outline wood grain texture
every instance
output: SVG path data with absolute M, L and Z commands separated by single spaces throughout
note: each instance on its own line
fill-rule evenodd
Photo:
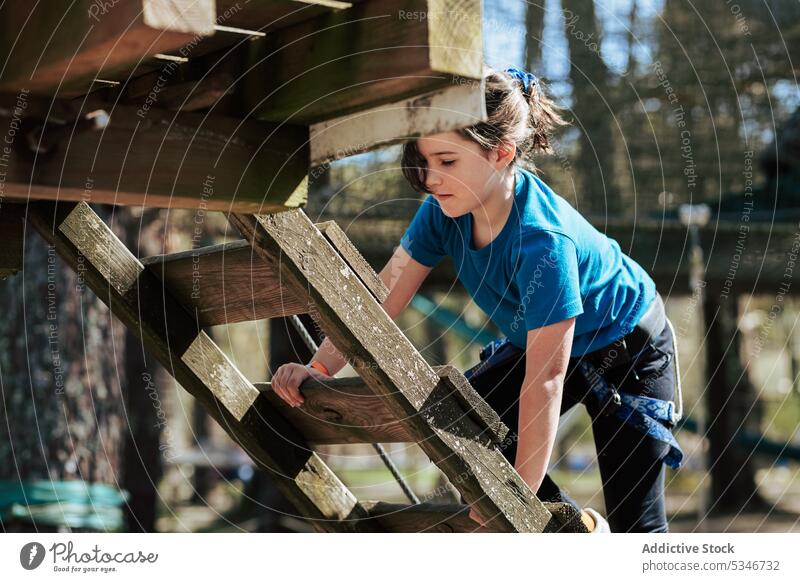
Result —
M 142 269 L 134 285 L 122 294 L 112 282 L 115 276 L 97 267 L 90 261 L 82 261 L 85 255 L 92 252 L 93 245 L 79 246 L 66 236 L 60 226 L 69 218 L 81 217 L 83 228 L 91 232 L 102 231 L 100 219 L 83 203 L 76 204 L 36 202 L 29 205 L 28 220 L 45 240 L 54 246 L 61 257 L 75 270 L 81 263 L 84 282 L 132 332 L 142 339 L 146 347 L 186 390 L 191 393 L 256 463 L 272 477 L 276 485 L 305 517 L 320 531 L 373 531 L 374 524 L 364 520 L 366 513 L 352 494 L 310 448 L 301 435 L 260 394 L 240 419 L 236 417 L 205 381 L 208 374 L 218 374 L 216 381 L 223 383 L 232 371 L 207 368 L 199 377 L 181 358 L 198 338 L 195 319 L 163 287 L 162 282 L 148 269 Z M 124 245 L 117 238 L 109 238 L 107 243 L 112 249 L 106 253 L 111 256 L 125 256 Z M 78 245 L 94 239 L 90 237 L 76 237 Z M 87 207 L 76 212 L 75 207 L 80 205 Z M 227 366 L 217 358 L 217 366 Z M 238 406 L 233 407 L 238 414 L 242 411 Z M 256 391 L 248 384 L 247 391 Z M 247 383 L 240 377 L 236 382 Z
M 455 533 L 474 532 L 478 530 L 478 524 L 469 517 L 469 505 L 424 503 L 413 505 L 364 500 L 362 504 L 373 519 L 377 521 L 382 531 L 400 533 Z M 544 505 L 553 516 L 545 531 L 555 533 L 589 533 L 580 519 L 580 515 L 572 505 L 565 503 L 555 503 L 545 502 Z M 488 533 L 495 531 L 492 527 L 482 530 Z
M 35 3 L 8 2 L 0 8 L 0 58 L 6 65 L 0 79 L 0 90 L 15 91 L 25 88 L 37 94 L 70 97 L 87 93 L 93 86 L 95 79 L 107 73 L 132 67 L 143 59 L 155 54 L 174 50 L 198 37 L 213 35 L 215 16 L 214 0 L 117 0 L 113 2 L 43 0 Z
M 386 406 L 381 397 L 377 395 L 359 378 L 331 378 L 323 382 L 312 379 L 306 380 L 301 387 L 305 402 L 302 407 L 296 408 L 290 406 L 273 392 L 270 383 L 257 383 L 255 387 L 262 391 L 270 403 L 312 444 L 342 444 L 412 442 L 412 437 Z
M 85 129 L 75 121 L 61 127 L 48 125 L 45 135 L 54 133 L 52 151 L 39 156 L 34 166 L 32 157 L 13 156 L 7 174 L 5 195 L 26 200 L 39 198 L 146 206 L 228 211 L 240 208 L 248 212 L 294 208 L 306 203 L 308 162 L 307 128 L 285 125 L 279 128 L 274 124 L 190 113 L 171 113 L 154 109 L 145 112 L 131 107 L 115 107 L 103 131 Z M 88 111 L 78 111 L 78 120 Z
M 483 80 L 462 79 L 456 78 L 450 85 L 425 94 L 408 98 L 355 113 L 316 123 L 310 126 L 311 165 L 318 165 L 352 155 L 420 136 L 453 131 L 485 121 L 486 117 Z
M 233 417 L 240 422 L 260 393 L 244 376 L 205 332 L 201 331 L 187 349 L 181 356 L 181 360 L 204 384 Z
M 132 253 L 123 244 L 115 244 L 117 237 L 104 222 L 96 218 L 94 211 L 85 202 L 73 205 L 71 211 L 58 226 L 59 230 L 81 253 L 118 293 L 124 294 L 133 287 L 144 267 Z
M 482 18 L 482 0 L 429 0 L 428 24 L 431 66 L 435 71 L 447 72 L 459 77 L 481 77 L 474 72 L 480 71 L 483 61 Z
M 256 384 L 256 388 L 263 392 L 268 399 L 311 444 L 319 444 L 414 442 L 414 438 L 392 413 L 382 398 L 374 393 L 360 377 L 352 378 L 332 378 L 321 381 L 309 378 L 299 387 L 306 401 L 302 407 L 296 408 L 290 406 L 273 392 L 270 383 Z M 461 374 L 451 366 L 435 366 L 435 370 L 450 391 L 455 394 L 462 405 L 462 415 L 468 415 L 489 433 L 495 442 L 499 443 L 506 437 L 508 430 L 497 415 L 471 386 Z M 454 385 L 459 382 L 458 375 L 463 381 L 457 390 Z
M 337 348 L 348 356 L 357 372 L 375 392 L 383 397 L 392 414 L 404 425 L 421 447 L 461 492 L 467 502 L 474 505 L 486 523 L 493 523 L 499 531 L 543 531 L 551 518 L 550 514 L 508 462 L 483 429 L 464 413 L 458 402 L 439 380 L 437 373 L 429 366 L 328 242 L 301 211 L 293 210 L 273 215 L 257 216 L 233 214 L 228 217 L 261 256 L 281 267 L 282 276 L 296 293 L 309 295 L 317 309 L 320 323 Z
M 231 14 L 226 20 L 227 25 L 251 30 L 272 31 L 292 25 L 324 14 L 333 10 L 344 10 L 359 2 L 369 0 L 359 0 L 344 2 L 337 0 L 286 0 L 252 1 L 245 3 L 240 0 L 216 0 L 218 14 Z
M 500 417 L 473 387 L 458 369 L 450 365 L 434 367 L 445 385 L 462 405 L 462 407 L 481 427 L 485 429 L 494 442 L 500 444 L 507 437 L 509 430 Z
M 279 30 L 249 45 L 247 63 L 250 67 L 242 85 L 242 96 L 248 108 L 252 107 L 258 118 L 272 121 L 289 120 L 294 123 L 312 124 L 451 85 L 454 75 L 475 79 L 481 79 L 482 69 L 480 22 L 480 1 L 464 0 L 454 5 L 464 22 L 475 23 L 469 25 L 468 33 L 446 33 L 447 22 L 431 24 L 427 17 L 435 5 L 447 0 L 372 0 L 356 4 L 350 9 L 330 12 Z
M 372 294 L 379 303 L 383 303 L 389 294 L 389 290 L 369 264 L 335 221 L 327 221 L 316 225 L 331 244 L 339 253 L 348 265 Z
M 278 271 L 270 264 L 254 253 L 247 241 L 236 241 L 192 250 L 144 258 L 141 262 L 163 281 L 166 288 L 184 305 L 195 312 L 200 327 L 226 324 L 307 313 L 310 307 L 295 294 L 286 292 L 281 283 Z
M 144 258 L 141 263 L 154 271 L 181 303 L 194 310 L 201 326 L 226 324 L 307 313 L 311 309 L 297 294 L 287 291 L 281 283 L 279 271 L 254 252 L 247 241 L 236 241 L 187 251 Z M 388 290 L 375 272 L 335 222 L 329 221 L 318 225 L 328 239 L 379 301 L 385 301 Z

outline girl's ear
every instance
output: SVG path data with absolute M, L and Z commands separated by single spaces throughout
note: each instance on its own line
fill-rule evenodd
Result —
M 490 161 L 494 164 L 496 169 L 499 170 L 505 169 L 508 165 L 512 163 L 516 154 L 516 146 L 513 142 L 501 141 L 494 150 L 491 151 L 490 156 Z

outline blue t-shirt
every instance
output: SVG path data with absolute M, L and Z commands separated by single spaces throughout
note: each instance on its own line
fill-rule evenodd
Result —
M 643 268 L 621 251 L 618 243 L 597 230 L 577 211 L 536 175 L 522 168 L 516 168 L 514 207 L 500 233 L 485 247 L 476 250 L 472 242 L 472 213 L 451 219 L 443 213 L 435 197 L 427 195 L 399 244 L 422 265 L 433 267 L 445 256 L 451 256 L 459 278 L 475 302 L 515 345 L 526 348 L 528 331 L 576 316 L 576 321 L 571 356 L 578 356 L 607 346 L 631 331 L 656 296 L 655 284 Z

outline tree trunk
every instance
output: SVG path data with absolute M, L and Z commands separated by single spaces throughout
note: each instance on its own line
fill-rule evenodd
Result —
M 706 429 L 709 442 L 709 469 L 711 477 L 711 495 L 709 511 L 716 514 L 737 513 L 746 509 L 763 509 L 768 507 L 758 492 L 755 479 L 754 458 L 754 446 L 744 446 L 735 442 L 736 434 L 746 430 L 755 432 L 759 431 L 757 399 L 740 358 L 740 334 L 738 328 L 738 308 L 735 297 L 720 299 L 717 295 L 708 293 L 704 302 L 704 316 L 708 329 L 705 345 L 707 358 L 707 414 Z
M 525 17 L 526 27 L 526 31 L 525 64 L 526 70 L 538 75 L 538 71 L 542 62 L 542 53 L 544 25 L 544 1 L 540 2 L 528 2 L 526 5 L 526 13 Z
M 55 251 L 29 225 L 25 231 L 24 271 L 0 283 L 4 307 L 0 312 L 0 414 L 6 435 L 0 439 L 0 479 L 9 491 L 26 485 L 26 492 L 17 491 L 16 517 L 8 516 L 9 500 L 0 498 L 0 509 L 6 516 L 2 524 L 5 531 L 56 531 L 68 528 L 58 505 L 51 505 L 37 516 L 19 517 L 37 500 L 28 487 L 35 481 L 42 481 L 51 493 L 61 494 L 61 482 L 72 481 L 110 485 L 112 491 L 118 489 L 126 424 L 123 403 L 124 375 L 117 366 L 125 351 L 125 337 L 122 325 L 113 319 L 109 310 L 83 283 L 78 274 L 63 264 Z M 121 524 L 121 510 L 112 503 L 108 514 L 99 522 L 72 521 L 74 529 L 98 529 Z M 76 501 L 82 504 L 84 516 L 93 514 L 93 505 L 70 494 L 60 498 L 62 502 Z M 95 210 L 107 219 L 110 213 L 106 206 Z
M 570 78 L 573 90 L 575 126 L 581 131 L 580 152 L 575 161 L 582 190 L 579 195 L 579 209 L 582 213 L 617 215 L 620 211 L 620 203 L 614 166 L 614 145 L 611 127 L 614 119 L 614 106 L 606 103 L 611 99 L 608 80 L 609 72 L 600 54 L 600 41 L 597 27 L 593 0 L 564 0 L 563 10 L 570 55 Z

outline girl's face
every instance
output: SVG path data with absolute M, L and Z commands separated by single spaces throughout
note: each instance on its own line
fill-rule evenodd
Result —
M 495 192 L 501 191 L 504 185 L 505 171 L 513 159 L 516 147 L 503 145 L 491 151 L 485 151 L 475 142 L 454 131 L 421 137 L 417 141 L 417 148 L 427 163 L 426 189 L 437 198 L 445 215 L 453 218 L 481 209 Z

